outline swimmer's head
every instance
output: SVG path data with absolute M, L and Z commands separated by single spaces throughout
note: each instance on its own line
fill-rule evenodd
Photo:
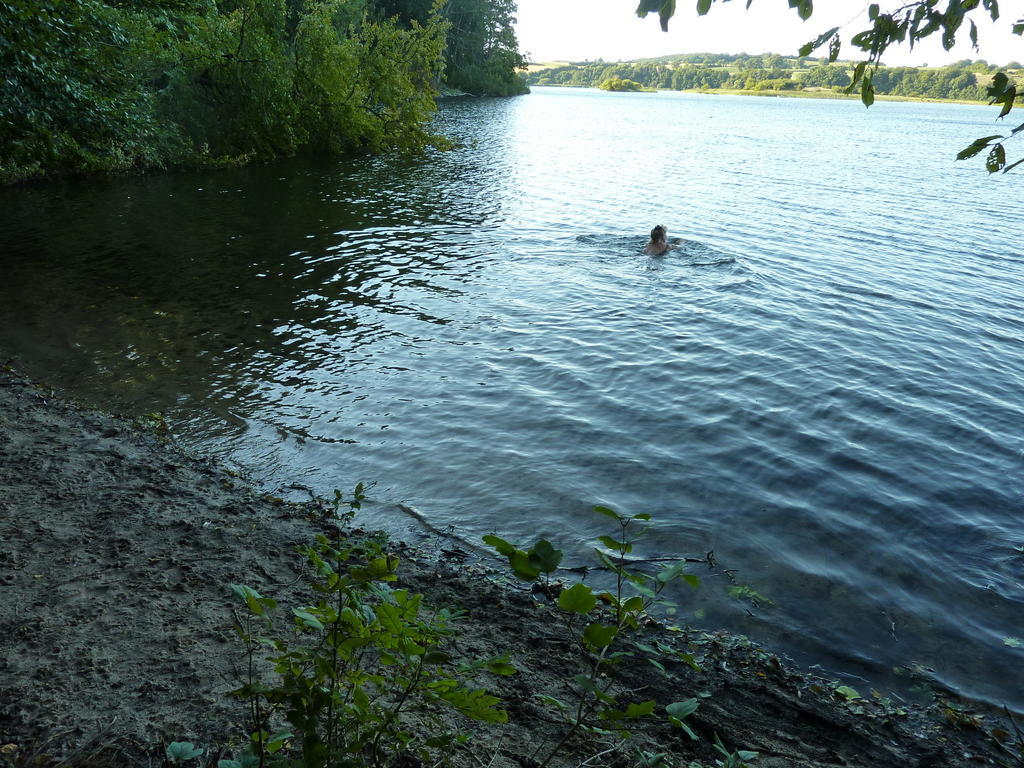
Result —
M 651 231 L 650 236 L 652 241 L 657 242 L 665 240 L 667 233 L 667 229 L 662 225 L 656 225 Z

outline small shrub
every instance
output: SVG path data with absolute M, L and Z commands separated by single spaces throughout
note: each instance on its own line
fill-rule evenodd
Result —
M 618 528 L 615 536 L 599 536 L 600 547 L 594 551 L 601 566 L 615 576 L 613 590 L 596 591 L 582 582 L 562 587 L 557 596 L 557 606 L 567 632 L 581 652 L 583 661 L 579 673 L 573 676 L 573 698 L 568 702 L 546 695 L 538 697 L 557 712 L 567 726 L 560 740 L 550 747 L 538 764 L 543 768 L 550 764 L 572 737 L 581 732 L 623 740 L 629 738 L 629 728 L 638 721 L 656 716 L 660 706 L 653 700 L 629 701 L 613 675 L 608 674 L 611 667 L 634 655 L 634 651 L 625 649 L 624 638 L 639 633 L 644 618 L 652 608 L 669 604 L 661 595 L 669 584 L 681 580 L 695 587 L 700 583 L 696 576 L 685 572 L 685 561 L 661 565 L 655 573 L 649 574 L 631 566 L 629 558 L 637 541 L 646 533 L 651 518 L 648 514 L 623 515 L 607 507 L 597 506 L 595 512 L 616 521 Z M 562 552 L 545 540 L 540 540 L 529 549 L 524 549 L 490 534 L 483 540 L 507 559 L 516 576 L 526 581 L 541 580 L 550 591 L 550 578 L 561 562 Z M 664 719 L 696 741 L 697 735 L 684 720 L 698 708 L 698 699 L 692 698 L 663 706 Z M 658 659 L 670 654 L 696 668 L 694 658 L 656 641 L 656 647 L 634 642 L 631 647 L 650 655 L 649 661 L 664 673 L 664 667 Z M 659 764 L 663 756 L 643 753 L 646 764 Z M 532 757 L 538 758 L 546 745 L 540 745 Z
M 453 710 L 474 721 L 501 723 L 508 721 L 498 699 L 484 690 L 467 686 L 454 677 L 452 661 L 444 647 L 453 630 L 450 611 L 426 609 L 421 595 L 393 588 L 399 559 L 386 552 L 381 539 L 333 542 L 320 534 L 314 544 L 301 550 L 315 573 L 310 586 L 317 596 L 314 604 L 291 610 L 291 634 L 277 628 L 277 602 L 244 585 L 231 584 L 231 589 L 245 607 L 234 626 L 246 649 L 247 667 L 243 684 L 232 693 L 249 706 L 250 724 L 249 745 L 237 759 L 220 761 L 219 768 L 247 768 L 291 764 L 296 755 L 303 766 L 376 767 L 390 765 L 401 755 L 415 755 L 424 761 L 467 740 L 467 735 L 447 726 L 440 713 Z M 482 662 L 478 665 L 507 675 L 515 672 L 505 657 Z M 267 684 L 260 673 L 260 659 L 264 654 L 273 666 L 278 680 Z M 363 494 L 360 486 L 348 509 L 357 508 Z M 274 731 L 274 725 L 284 719 L 290 729 Z M 343 504 L 339 493 L 333 502 L 336 512 Z

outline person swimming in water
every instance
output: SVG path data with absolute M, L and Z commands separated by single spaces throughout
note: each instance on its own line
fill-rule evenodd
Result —
M 665 226 L 661 225 L 657 225 L 651 231 L 650 236 L 650 240 L 643 249 L 644 253 L 650 255 L 661 255 L 674 247 L 667 242 L 667 230 Z

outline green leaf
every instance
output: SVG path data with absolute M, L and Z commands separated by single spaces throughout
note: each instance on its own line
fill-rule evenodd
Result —
M 624 713 L 626 718 L 635 719 L 649 715 L 653 713 L 656 705 L 655 700 L 649 700 L 639 703 L 632 703 L 628 705 Z
M 592 693 L 597 693 L 599 690 L 591 678 L 586 675 L 580 674 L 574 675 L 574 680 L 579 687 L 583 690 Z
M 651 12 L 659 12 L 661 5 L 661 0 L 641 0 L 636 12 L 637 15 L 642 18 Z
M 840 686 L 835 689 L 835 693 L 843 698 L 847 701 L 850 701 L 862 698 L 856 690 L 848 686 Z
M 494 548 L 500 555 L 509 556 L 516 550 L 516 547 L 507 541 L 495 535 L 485 535 L 482 540 L 487 544 Z
M 980 138 L 975 140 L 972 144 L 959 152 L 956 159 L 959 160 L 968 159 L 978 154 L 990 144 L 993 140 L 1005 138 L 1000 134 Z
M 535 697 L 553 706 L 562 711 L 569 711 L 569 705 L 554 697 L 544 694 L 535 694 Z
M 685 562 L 678 561 L 672 564 L 662 567 L 655 576 L 656 582 L 663 584 L 667 584 L 680 576 L 685 566 Z
M 365 713 L 369 711 L 371 705 L 371 701 L 363 686 L 356 684 L 352 686 L 352 701 L 358 712 Z
M 614 722 L 619 721 L 625 718 L 626 714 L 623 710 L 612 708 L 605 708 L 600 711 L 599 716 L 602 720 Z
M 268 753 L 273 754 L 281 750 L 288 740 L 294 737 L 291 732 L 283 731 L 271 736 L 266 742 L 265 747 Z
M 610 508 L 605 506 L 598 505 L 593 507 L 593 511 L 597 513 L 611 518 L 620 521 L 623 519 L 621 515 Z
M 603 546 L 610 550 L 617 552 L 619 551 L 620 542 L 616 538 L 602 534 L 598 539 Z
M 1001 95 L 1005 90 L 1009 83 L 1009 79 L 1005 72 L 998 72 L 993 77 L 991 83 L 987 88 L 987 95 L 990 97 L 995 98 Z
M 614 561 L 603 551 L 595 548 L 594 552 L 601 564 L 614 573 L 622 575 L 626 574 L 625 570 L 618 564 Z
M 563 551 L 555 549 L 549 541 L 542 539 L 535 544 L 533 548 L 529 551 L 529 558 L 531 563 L 544 573 L 552 573 L 557 569 L 563 557 Z
M 639 513 L 632 516 L 632 520 L 646 521 L 650 521 L 652 516 L 648 513 Z
M 679 651 L 674 655 L 696 671 L 702 670 L 692 654 L 680 651 Z
M 363 567 L 351 567 L 348 572 L 351 577 L 361 583 L 380 582 L 389 582 L 397 580 L 397 570 L 399 563 L 399 559 L 392 555 L 383 555 L 372 559 Z
M 697 698 L 693 698 L 682 701 L 673 703 L 666 706 L 666 714 L 681 721 L 697 710 L 699 707 L 699 702 Z
M 307 627 L 318 630 L 323 630 L 324 626 L 319 619 L 307 611 L 293 607 L 293 613 L 301 625 Z
M 276 602 L 271 599 L 262 597 L 258 592 L 250 587 L 244 585 L 231 583 L 233 584 L 229 584 L 231 591 L 244 602 L 249 610 L 256 616 L 265 616 L 267 609 L 271 609 L 276 606 Z
M 861 83 L 866 66 L 866 62 L 862 61 L 856 64 L 852 78 L 851 84 L 846 89 L 846 93 L 852 93 L 855 88 Z
M 806 56 L 836 36 L 839 29 L 837 26 L 819 35 L 816 39 L 805 44 L 798 50 L 801 57 Z
M 617 626 L 611 625 L 604 625 L 596 622 L 588 625 L 583 634 L 584 641 L 593 648 L 599 649 L 607 647 L 613 642 L 618 630 Z
M 698 0 L 697 5 L 697 11 L 698 15 L 703 16 L 707 14 L 711 10 L 712 0 Z
M 576 584 L 569 588 L 562 590 L 558 598 L 558 605 L 564 611 L 584 615 L 593 610 L 596 605 L 596 599 L 590 587 L 582 584 Z
M 631 579 L 633 588 L 641 594 L 652 599 L 657 599 L 657 593 L 641 581 Z
M 443 651 L 436 649 L 426 650 L 426 652 L 423 656 L 423 662 L 426 664 L 445 664 L 450 662 L 451 658 L 449 654 Z
M 514 675 L 518 672 L 517 668 L 508 661 L 508 654 L 488 660 L 485 664 L 486 669 L 493 674 L 504 676 Z
M 873 86 L 870 75 L 863 78 L 861 82 L 861 99 L 865 106 L 869 107 L 873 104 L 875 99 Z
M 508 721 L 508 713 L 504 710 L 498 709 L 496 705 L 500 704 L 500 700 L 481 689 L 470 690 L 453 683 L 455 681 L 435 681 L 428 686 L 435 690 L 440 697 L 452 705 L 463 714 L 470 718 L 481 722 L 504 723 Z
M 693 731 L 691 727 L 682 721 L 677 720 L 673 718 L 670 718 L 670 722 L 680 728 L 689 736 L 691 740 L 695 741 L 699 741 L 697 734 Z
M 805 21 L 813 14 L 813 4 L 811 0 L 789 0 L 789 6 L 796 9 L 801 19 Z
M 1008 114 L 1012 109 L 1016 96 L 1016 90 L 1015 86 L 1010 86 L 1005 92 L 1002 98 L 1003 106 L 998 117 L 1001 118 Z
M 526 552 L 516 549 L 508 557 L 510 563 L 514 573 L 520 578 L 527 581 L 532 581 L 537 579 L 540 574 L 540 568 L 533 564 L 530 557 Z
M 244 602 L 245 602 L 249 594 L 256 592 L 245 585 L 230 583 L 229 586 L 232 592 Z
M 623 603 L 622 609 L 627 612 L 638 612 L 642 610 L 644 606 L 643 598 L 639 596 L 632 596 Z
M 1002 169 L 1006 164 L 1005 148 L 1000 142 L 993 146 L 988 155 L 986 161 L 986 168 L 989 173 L 995 173 Z
M 176 765 L 188 760 L 193 759 L 202 755 L 205 750 L 197 748 L 190 742 L 171 742 L 166 748 L 165 753 L 168 760 Z
M 668 22 L 675 13 L 675 0 L 663 0 L 661 8 L 659 12 L 659 19 L 661 28 L 663 32 L 668 32 Z
M 948 51 L 956 44 L 956 28 L 953 26 L 946 26 L 941 37 L 941 40 L 944 50 Z
M 841 40 L 838 35 L 833 37 L 829 45 L 828 62 L 831 63 L 837 61 L 841 48 Z
M 773 605 L 772 601 L 749 586 L 740 584 L 726 586 L 726 592 L 732 597 L 742 600 L 748 600 L 756 606 L 763 604 L 766 605 Z
M 668 752 L 656 753 L 643 751 L 638 749 L 638 756 L 637 768 L 664 768 L 669 764 L 666 760 Z M 695 763 L 690 763 L 691 766 L 698 765 Z

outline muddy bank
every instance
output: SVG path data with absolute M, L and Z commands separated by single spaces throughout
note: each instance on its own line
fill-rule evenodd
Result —
M 5 369 L 0 370 L 0 617 L 0 763 L 26 764 L 37 757 L 81 763 L 92 754 L 106 764 L 138 764 L 159 755 L 159 743 L 185 739 L 210 749 L 240 740 L 244 732 L 245 709 L 224 694 L 237 685 L 242 653 L 232 631 L 230 582 L 243 582 L 291 607 L 305 604 L 304 565 L 295 548 L 331 526 L 324 503 L 284 504 L 211 462 L 186 455 L 153 424 L 134 423 L 64 400 Z M 790 670 L 773 654 L 732 636 L 652 630 L 662 641 L 696 656 L 701 671 L 665 659 L 666 675 L 644 662 L 617 668 L 627 687 L 663 704 L 699 695 L 702 704 L 689 721 L 701 739 L 696 742 L 667 725 L 638 729 L 634 741 L 648 749 L 671 752 L 678 764 L 715 764 L 711 743 L 715 732 L 731 747 L 760 751 L 759 766 L 948 766 L 1016 764 L 990 734 L 1012 741 L 1012 728 L 963 704 L 914 707 L 866 698 L 852 700 L 833 683 Z M 510 725 L 480 728 L 473 750 L 455 753 L 458 765 L 519 766 L 534 748 L 562 732 L 536 694 L 569 698 L 567 683 L 578 666 L 578 653 L 559 630 L 545 597 L 498 583 L 486 562 L 440 537 L 425 546 L 394 542 L 390 549 L 401 558 L 400 583 L 465 612 L 452 651 L 468 659 L 508 652 L 519 674 L 485 681 L 509 710 Z M 604 749 L 596 741 L 573 740 L 564 764 L 575 766 Z M 628 765 L 622 753 L 611 753 L 589 765 Z

